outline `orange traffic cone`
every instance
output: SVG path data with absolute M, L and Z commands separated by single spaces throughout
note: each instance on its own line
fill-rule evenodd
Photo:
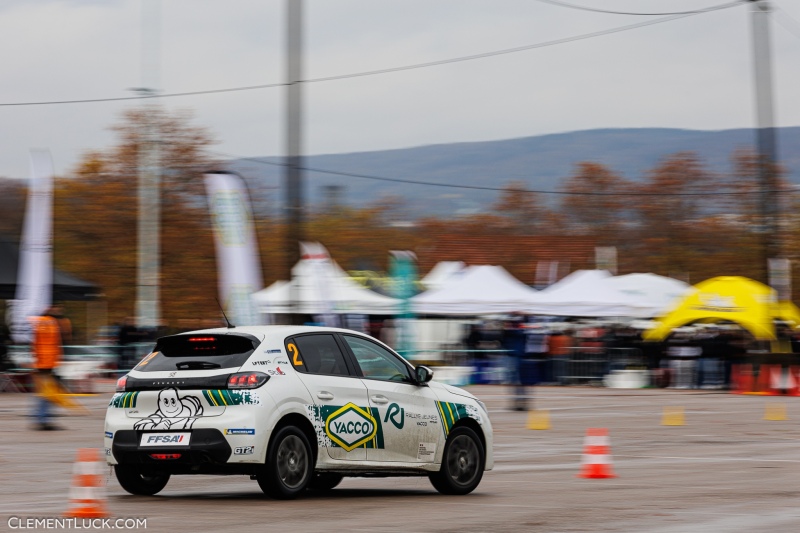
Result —
M 99 450 L 94 448 L 83 448 L 78 450 L 76 461 L 73 470 L 73 482 L 70 491 L 70 509 L 65 513 L 65 517 L 82 518 L 100 518 L 108 516 L 105 506 L 105 493 L 104 489 L 105 483 L 103 472 L 103 463 L 100 459 Z
M 611 468 L 610 447 L 610 442 L 607 429 L 603 428 L 588 428 L 585 440 L 585 447 L 582 462 L 582 470 L 578 477 L 596 479 L 616 477 Z

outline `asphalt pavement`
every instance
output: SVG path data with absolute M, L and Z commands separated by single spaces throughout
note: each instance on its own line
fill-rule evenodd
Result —
M 110 473 L 106 476 L 106 505 L 111 518 L 145 518 L 147 532 L 216 531 L 239 532 L 399 531 L 408 532 L 647 532 L 659 533 L 710 532 L 793 532 L 800 530 L 800 397 L 741 396 L 721 391 L 644 389 L 628 390 L 593 387 L 538 387 L 532 390 L 534 406 L 548 415 L 537 420 L 540 430 L 528 429 L 529 413 L 512 411 L 508 387 L 483 385 L 467 387 L 488 405 L 495 432 L 496 469 L 486 473 L 479 488 L 468 496 L 443 496 L 434 491 L 426 478 L 347 479 L 329 494 L 309 494 L 295 501 L 274 501 L 263 496 L 256 482 L 244 477 L 174 476 L 165 490 L 155 497 L 134 497 L 123 491 Z M 60 517 L 69 507 L 69 493 L 77 448 L 102 448 L 104 410 L 111 395 L 110 383 L 101 384 L 102 394 L 76 398 L 90 410 L 84 416 L 62 411 L 56 422 L 66 429 L 54 432 L 33 431 L 30 413 L 34 397 L 28 394 L 2 393 L 0 399 L 0 532 L 25 523 L 9 519 Z M 607 428 L 613 479 L 586 479 L 579 476 L 588 428 Z M 663 425 L 666 416 L 672 422 L 684 425 Z

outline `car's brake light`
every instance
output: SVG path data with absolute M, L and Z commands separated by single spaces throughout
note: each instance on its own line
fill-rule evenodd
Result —
M 149 455 L 152 459 L 161 460 L 170 460 L 179 459 L 181 456 L 181 454 L 149 454 Z
M 116 385 L 116 392 L 125 392 L 125 390 L 127 379 L 127 375 L 125 375 L 118 379 Z
M 228 379 L 227 386 L 228 389 L 253 389 L 262 386 L 269 378 L 269 376 L 260 372 L 241 372 L 230 375 Z

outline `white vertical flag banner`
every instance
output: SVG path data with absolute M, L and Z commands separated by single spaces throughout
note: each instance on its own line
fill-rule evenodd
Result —
M 252 294 L 263 288 L 263 284 L 260 261 L 248 191 L 242 177 L 231 173 L 210 173 L 205 175 L 205 182 L 208 202 L 212 220 L 216 252 L 220 301 L 229 320 L 235 325 L 255 325 L 260 323 L 257 307 L 251 298 Z
M 29 318 L 43 313 L 52 303 L 52 237 L 53 165 L 49 150 L 43 149 L 30 149 L 31 176 L 21 242 L 17 278 L 16 299 L 14 306 L 11 332 L 15 342 L 26 343 L 32 341 L 32 333 Z

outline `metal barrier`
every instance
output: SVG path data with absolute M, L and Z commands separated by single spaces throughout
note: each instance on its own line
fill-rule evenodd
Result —
M 570 347 L 568 356 L 562 357 L 553 357 L 554 374 L 556 381 L 564 385 L 580 383 L 601 384 L 606 375 L 616 370 L 637 370 L 646 368 L 646 359 L 638 348 L 605 348 L 591 346 L 593 347 Z
M 565 385 L 580 383 L 601 382 L 603 378 L 609 371 L 609 359 L 607 354 L 603 349 L 587 351 L 584 347 L 570 347 L 567 357 L 555 357 L 554 371 L 555 377 L 560 384 Z

